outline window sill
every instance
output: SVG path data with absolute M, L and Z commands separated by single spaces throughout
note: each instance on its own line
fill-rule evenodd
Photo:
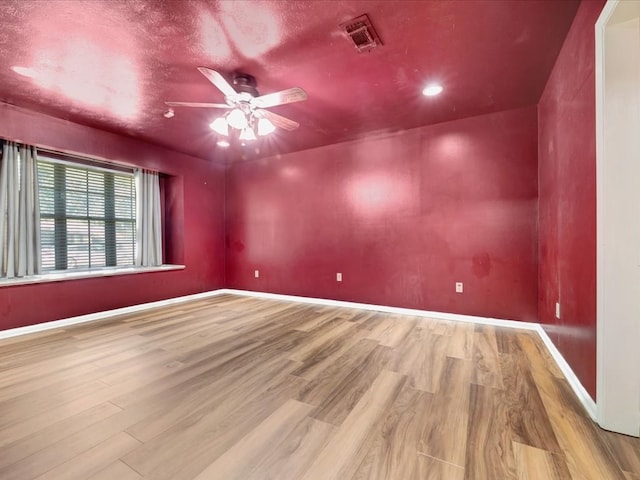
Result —
M 140 267 L 112 268 L 89 271 L 82 271 L 57 273 L 49 273 L 38 275 L 7 279 L 0 279 L 0 287 L 7 286 L 33 284 L 82 279 L 97 278 L 124 275 L 144 273 L 180 270 L 184 269 L 185 265 L 162 265 L 155 267 Z

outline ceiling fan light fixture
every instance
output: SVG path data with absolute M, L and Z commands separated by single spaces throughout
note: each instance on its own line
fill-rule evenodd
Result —
M 251 141 L 256 140 L 256 136 L 254 132 L 251 128 L 248 127 L 243 129 L 239 137 L 241 139 L 239 140 Z
M 266 118 L 263 117 L 258 120 L 258 135 L 263 136 L 268 135 L 274 132 L 276 127 L 275 127 L 271 121 Z
M 274 132 L 276 127 L 289 131 L 294 130 L 300 126 L 297 122 L 267 110 L 271 107 L 307 100 L 307 93 L 299 87 L 294 87 L 264 95 L 259 95 L 254 77 L 246 74 L 235 73 L 232 87 L 223 75 L 216 71 L 206 67 L 198 67 L 198 71 L 206 77 L 224 96 L 225 103 L 220 103 L 169 101 L 164 103 L 169 107 L 217 108 L 226 110 L 225 114 L 209 123 L 210 128 L 220 135 L 240 140 L 242 145 L 247 141 L 257 140 L 257 135 L 265 136 Z M 22 67 L 13 67 L 15 73 L 26 74 L 30 71 Z M 173 109 L 169 108 L 165 113 L 165 117 L 170 118 L 174 115 Z M 228 146 L 228 140 L 220 139 L 219 146 L 224 147 Z
M 235 108 L 228 114 L 226 118 L 226 122 L 232 127 L 236 129 L 241 130 L 246 128 L 248 124 L 248 120 L 244 112 L 240 108 Z
M 209 125 L 211 129 L 218 133 L 222 135 L 228 136 L 228 125 L 227 120 L 223 117 L 218 117 Z
M 426 96 L 435 96 L 439 94 L 443 91 L 443 87 L 441 85 L 437 84 L 429 84 L 422 90 L 422 94 Z

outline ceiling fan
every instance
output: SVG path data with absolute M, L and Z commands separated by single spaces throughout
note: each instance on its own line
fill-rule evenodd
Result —
M 292 131 L 300 126 L 297 122 L 267 110 L 271 107 L 306 100 L 307 96 L 306 92 L 298 87 L 260 96 L 257 90 L 255 78 L 245 74 L 235 74 L 232 87 L 222 75 L 216 71 L 205 67 L 198 67 L 199 71 L 215 86 L 224 94 L 225 103 L 171 102 L 164 102 L 167 106 L 174 107 L 218 108 L 231 110 L 224 115 L 214 120 L 210 125 L 213 130 L 222 135 L 229 136 L 229 127 L 240 131 L 239 139 L 244 140 L 255 140 L 257 135 L 266 135 L 274 131 L 276 127 Z

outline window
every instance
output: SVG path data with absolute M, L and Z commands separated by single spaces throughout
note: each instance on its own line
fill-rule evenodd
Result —
M 98 268 L 134 265 L 136 240 L 136 199 L 134 173 L 70 163 L 47 157 L 38 156 L 38 178 L 40 214 L 42 271 Z

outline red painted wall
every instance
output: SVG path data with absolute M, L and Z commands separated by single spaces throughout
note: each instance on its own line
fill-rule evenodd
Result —
M 481 116 L 259 160 L 232 162 L 227 171 L 227 287 L 529 321 L 537 321 L 537 122 L 535 106 L 521 109 Z M 464 294 L 454 293 L 456 281 L 464 282 Z M 336 272 L 343 273 L 343 282 L 336 282 Z M 260 278 L 254 278 L 254 269 L 260 270 Z
M 595 398 L 596 390 L 596 169 L 595 136 L 595 53 L 594 26 L 605 2 L 599 0 L 582 2 L 538 106 L 539 124 L 539 272 L 539 317 L 551 338 L 589 393 Z M 555 318 L 555 301 L 561 302 L 561 320 Z
M 169 228 L 171 234 L 170 255 L 186 264 L 185 270 L 66 281 L 29 285 L 0 287 L 0 330 L 11 328 L 162 299 L 221 288 L 224 284 L 224 166 L 164 149 L 130 138 L 109 133 L 9 106 L 0 103 L 0 137 L 155 169 L 170 175 L 168 180 L 171 185 L 166 202 L 166 210 L 172 222 Z

